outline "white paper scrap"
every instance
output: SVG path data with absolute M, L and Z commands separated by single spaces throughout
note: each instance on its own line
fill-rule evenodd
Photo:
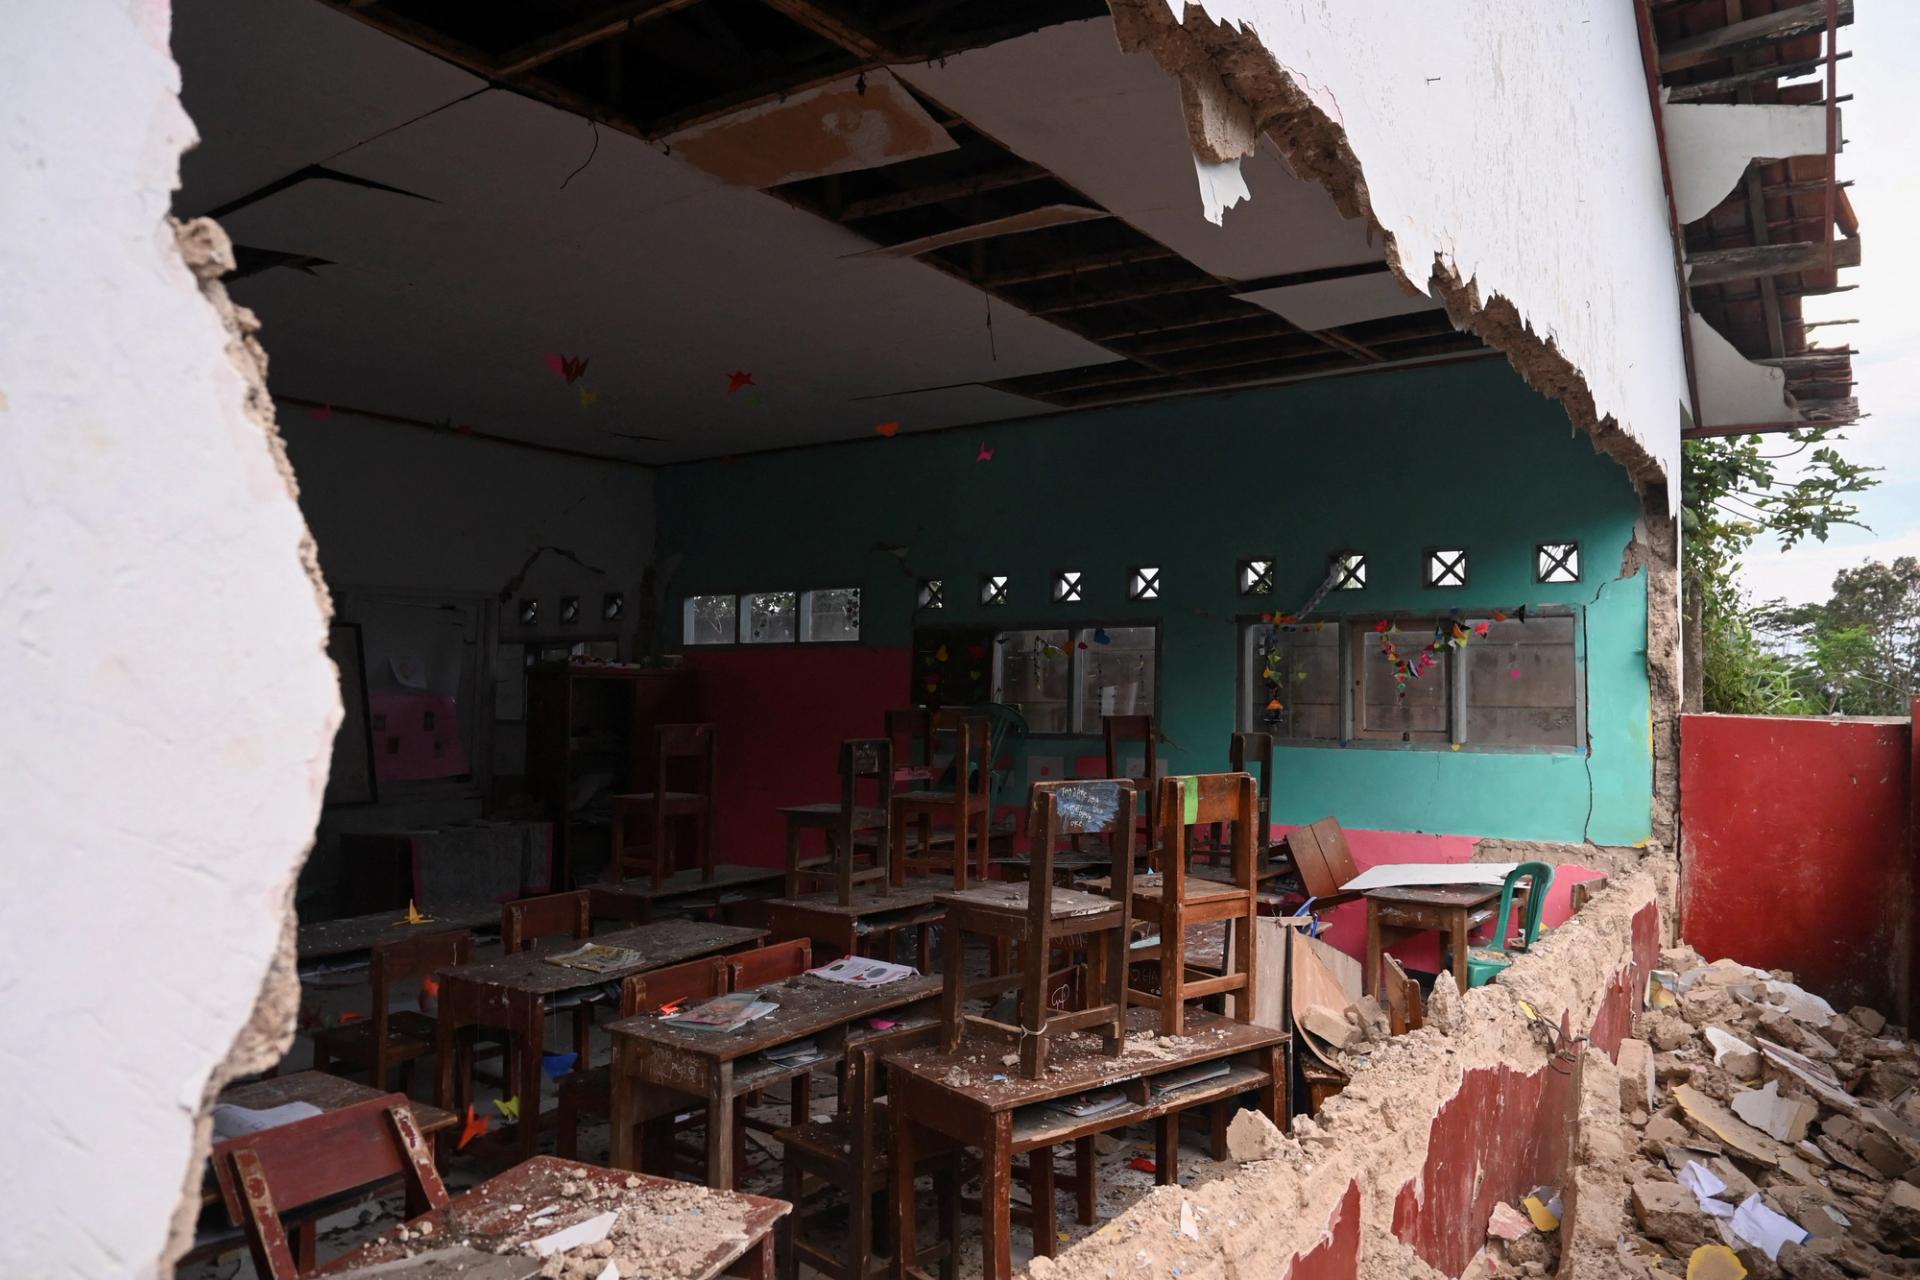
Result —
M 299 1100 L 260 1110 L 223 1103 L 216 1103 L 212 1110 L 213 1131 L 216 1140 L 225 1140 L 270 1129 L 323 1114 L 320 1108 L 308 1102 Z
M 1782 1007 L 1794 1019 L 1820 1026 L 1830 1023 L 1836 1012 L 1828 1002 L 1794 984 L 1775 980 L 1767 980 L 1765 987 L 1775 1003 Z
M 1243 200 L 1250 198 L 1250 191 L 1240 168 L 1240 158 L 1221 163 L 1203 161 L 1196 152 L 1194 161 L 1205 217 L 1216 226 L 1223 225 L 1224 212 Z
M 618 1210 L 600 1214 L 530 1243 L 529 1247 L 540 1257 L 547 1257 L 556 1252 L 594 1244 L 606 1238 L 619 1216 Z
M 1679 1174 L 1678 1181 L 1702 1200 L 1717 1196 L 1727 1189 L 1727 1184 L 1709 1168 L 1691 1159 Z
M 1704 1035 L 1713 1049 L 1715 1065 L 1722 1065 L 1729 1055 L 1738 1052 L 1758 1053 L 1753 1047 L 1738 1037 L 1718 1027 L 1710 1026 L 1705 1028 Z
M 614 1262 L 609 1261 L 596 1278 L 596 1280 L 621 1280 L 621 1273 Z
M 1808 1233 L 1791 1220 L 1769 1209 L 1755 1192 L 1742 1202 L 1733 1215 L 1731 1226 L 1736 1237 L 1765 1253 L 1769 1261 L 1775 1261 L 1781 1247 L 1787 1243 L 1804 1243 Z
M 1477 885 L 1500 886 L 1518 864 L 1477 863 L 1464 862 L 1435 864 L 1415 863 L 1381 864 L 1370 868 L 1340 887 L 1342 891 L 1362 891 L 1379 888 L 1410 886 Z

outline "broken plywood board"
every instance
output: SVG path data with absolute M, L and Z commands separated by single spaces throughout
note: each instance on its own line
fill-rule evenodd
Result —
M 666 142 L 679 157 L 726 183 L 762 190 L 794 181 L 885 166 L 956 149 L 957 143 L 888 71 L 878 68 L 860 78 L 851 77 L 668 135 Z
M 1771 1137 L 1743 1121 L 1724 1105 L 1689 1085 L 1681 1084 L 1673 1088 L 1673 1097 L 1680 1105 L 1687 1119 L 1696 1129 L 1713 1137 L 1741 1156 L 1767 1165 L 1778 1165 L 1794 1155 L 1789 1149 Z
M 1255 1024 L 1278 1030 L 1287 1029 L 1285 1002 L 1288 989 L 1288 954 L 1292 946 L 1290 935 L 1312 923 L 1309 919 L 1297 917 L 1288 918 L 1260 917 L 1256 919 L 1255 978 L 1255 1004 L 1252 1020 Z
M 1363 892 L 1374 889 L 1392 887 L 1459 885 L 1501 885 L 1519 863 L 1469 863 L 1411 863 L 1381 864 L 1368 869 L 1340 887 L 1342 892 Z

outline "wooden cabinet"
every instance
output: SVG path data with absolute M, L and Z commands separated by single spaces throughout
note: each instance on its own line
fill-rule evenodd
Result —
M 650 788 L 655 725 L 696 720 L 694 675 L 690 670 L 555 662 L 537 665 L 528 670 L 526 762 L 528 788 L 553 822 L 557 889 L 572 888 L 581 878 L 579 867 L 600 864 L 609 848 L 610 795 Z

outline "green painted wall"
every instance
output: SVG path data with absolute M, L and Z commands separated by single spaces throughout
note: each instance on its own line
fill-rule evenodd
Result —
M 680 597 L 707 592 L 861 585 L 865 643 L 893 648 L 910 644 L 916 575 L 945 579 L 949 605 L 934 622 L 1008 625 L 1159 617 L 1162 628 L 1161 713 L 1170 770 L 1222 769 L 1236 706 L 1237 615 L 1298 607 L 1341 546 L 1365 551 L 1372 565 L 1366 590 L 1330 596 L 1325 609 L 1360 615 L 1559 602 L 1585 614 L 1590 755 L 1296 746 L 1277 752 L 1274 819 L 1285 824 L 1336 813 L 1348 827 L 1625 844 L 1649 838 L 1651 785 L 1645 574 L 1615 578 L 1639 508 L 1625 473 L 1571 429 L 1563 409 L 1528 388 L 1503 360 L 1323 380 L 1292 387 L 1091 411 L 1007 425 L 837 445 L 666 469 L 658 485 L 660 554 L 684 556 L 670 584 L 676 629 Z M 1470 548 L 1472 585 L 1462 592 L 1422 588 L 1419 554 L 1436 543 Z M 1539 541 L 1580 540 L 1584 580 L 1563 587 L 1534 584 L 1530 560 Z M 1267 601 L 1241 599 L 1234 589 L 1237 558 L 1276 554 L 1278 589 Z M 1163 568 L 1163 598 L 1141 605 L 1125 600 L 1125 571 L 1139 562 Z M 1068 567 L 1087 573 L 1084 604 L 1049 604 L 1050 572 Z M 1011 604 L 995 610 L 973 603 L 981 571 L 1011 574 Z M 1047 754 L 1097 754 L 1098 745 L 1047 740 Z M 875 545 L 906 545 L 910 570 Z

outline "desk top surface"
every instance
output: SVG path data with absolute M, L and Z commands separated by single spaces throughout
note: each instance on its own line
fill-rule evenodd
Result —
M 544 996 L 597 986 L 700 957 L 739 950 L 765 937 L 767 930 L 673 918 L 594 936 L 586 942 L 637 951 L 637 961 L 602 973 L 550 962 L 547 955 L 576 949 L 585 943 L 570 939 L 548 939 L 531 950 L 447 969 L 441 975 L 444 980 L 504 988 Z
M 902 885 L 880 888 L 865 884 L 855 885 L 851 904 L 839 903 L 837 890 L 827 889 L 787 898 L 770 899 L 769 905 L 778 908 L 798 908 L 817 913 L 858 917 L 916 908 L 932 904 L 940 895 L 954 892 L 952 876 L 923 876 L 908 878 Z M 815 871 L 821 876 L 827 872 Z
M 688 868 L 672 873 L 656 888 L 651 876 L 637 876 L 627 880 L 603 882 L 587 886 L 593 890 L 648 899 L 659 899 L 746 886 L 785 878 L 781 867 L 734 864 L 716 864 L 712 879 L 703 878 L 699 868 Z
M 426 923 L 405 924 L 406 908 L 396 908 L 360 916 L 301 924 L 297 932 L 296 949 L 298 960 L 307 961 L 371 951 L 377 945 L 455 930 L 500 925 L 501 907 L 496 903 L 460 904 L 432 914 Z
M 1456 908 L 1470 908 L 1500 897 L 1502 886 L 1470 885 L 1447 885 L 1443 886 L 1393 886 L 1364 891 L 1365 899 L 1388 905 L 1430 906 Z
M 432 1211 L 343 1256 L 322 1270 L 336 1276 L 376 1275 L 401 1280 L 472 1276 L 479 1280 L 522 1280 L 539 1275 L 544 1261 L 531 1250 L 532 1243 L 607 1212 L 619 1213 L 607 1238 L 612 1247 L 605 1260 L 614 1262 L 622 1276 L 645 1276 L 652 1280 L 706 1280 L 719 1275 L 792 1209 L 788 1202 L 541 1156 L 533 1158 L 455 1198 L 446 1208 Z M 412 1258 L 418 1269 L 366 1271 L 381 1264 L 396 1264 Z M 431 1223 L 432 1233 L 420 1235 L 420 1225 Z
M 866 1017 L 880 1015 L 917 1001 L 937 997 L 943 986 L 941 977 L 919 975 L 872 987 L 835 982 L 808 974 L 768 984 L 754 990 L 780 1005 L 774 1012 L 732 1031 L 697 1031 L 653 1015 L 641 1015 L 607 1024 L 617 1046 L 624 1041 L 638 1041 L 720 1061 L 734 1060 Z

